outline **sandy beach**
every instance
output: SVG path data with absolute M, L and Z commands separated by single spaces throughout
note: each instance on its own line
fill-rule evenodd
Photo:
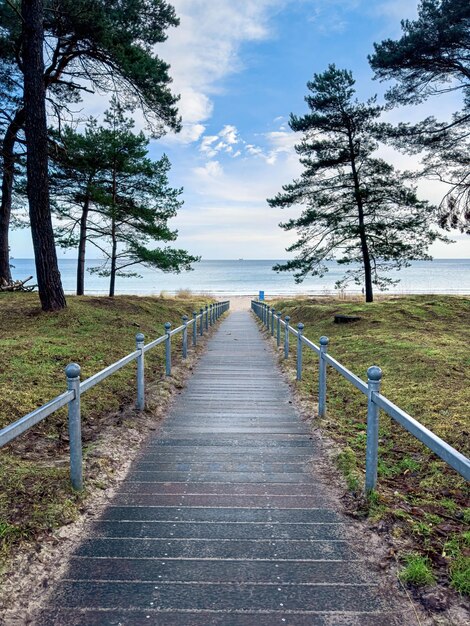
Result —
M 255 298 L 255 296 L 248 296 L 232 295 L 230 296 L 222 297 L 218 298 L 219 301 L 223 301 L 230 300 L 230 310 L 233 311 L 250 310 L 251 300 Z

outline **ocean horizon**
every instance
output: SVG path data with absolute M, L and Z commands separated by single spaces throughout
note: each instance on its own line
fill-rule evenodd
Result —
M 240 259 L 235 260 L 204 260 L 194 265 L 194 271 L 171 274 L 148 268 L 140 267 L 136 270 L 143 278 L 116 278 L 116 294 L 158 295 L 163 292 L 173 294 L 181 290 L 189 290 L 195 293 L 211 294 L 215 296 L 238 295 L 242 296 L 255 295 L 261 290 L 267 295 L 334 295 L 339 293 L 334 283 L 344 275 L 345 268 L 334 261 L 327 264 L 328 270 L 324 277 L 307 277 L 302 284 L 296 284 L 292 274 L 287 272 L 277 273 L 271 267 L 282 260 L 271 259 L 261 260 Z M 404 294 L 443 294 L 470 295 L 470 259 L 435 259 L 431 261 L 415 261 L 408 268 L 386 274 L 393 279 L 400 278 L 400 282 L 383 293 L 376 289 L 375 293 Z M 75 292 L 76 274 L 76 260 L 59 258 L 59 267 L 65 292 L 70 294 Z M 34 259 L 12 259 L 12 275 L 15 280 L 23 280 L 32 274 L 33 280 L 28 284 L 35 284 Z M 109 279 L 87 272 L 85 276 L 85 293 L 92 295 L 107 294 Z M 361 286 L 351 284 L 342 291 L 345 295 L 361 294 Z M 86 263 L 87 270 L 100 264 L 100 259 L 88 259 Z

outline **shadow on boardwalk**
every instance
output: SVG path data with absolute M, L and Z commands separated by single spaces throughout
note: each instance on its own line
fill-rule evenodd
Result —
M 36 623 L 42 626 L 117 625 L 200 626 L 297 625 L 320 626 L 383 626 L 414 623 L 380 594 L 375 577 L 361 559 L 361 547 L 348 540 L 348 520 L 339 514 L 319 477 L 311 472 L 316 449 L 308 430 L 292 407 L 288 389 L 276 370 L 273 356 L 248 312 L 232 313 L 215 334 L 188 385 L 158 433 L 134 463 L 118 494 L 71 559 L 69 570 L 57 586 Z

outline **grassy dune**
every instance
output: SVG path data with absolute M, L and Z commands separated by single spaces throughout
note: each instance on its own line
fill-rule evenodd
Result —
M 468 410 L 470 403 L 470 300 L 465 298 L 435 296 L 385 298 L 367 305 L 359 301 L 339 301 L 323 298 L 278 299 L 273 306 L 291 317 L 291 324 L 305 323 L 304 334 L 316 343 L 322 334 L 330 338 L 329 353 L 366 381 L 367 367 L 378 364 L 383 370 L 382 393 L 464 454 L 470 455 L 470 420 Z M 449 577 L 452 585 L 461 593 L 470 593 L 470 490 L 463 479 L 382 412 L 380 417 L 379 488 L 371 503 L 370 515 L 388 529 L 395 539 L 412 571 L 415 563 L 409 553 L 415 552 L 429 563 L 430 573 Z M 360 494 L 363 482 L 366 434 L 366 405 L 364 396 L 330 367 L 328 373 L 328 414 L 319 424 L 339 445 L 338 464 L 346 478 L 350 492 Z M 311 350 L 305 350 L 303 380 L 297 384 L 300 393 L 314 403 L 317 399 L 317 358 Z M 333 324 L 334 313 L 358 315 L 361 321 L 345 325 Z M 295 360 L 292 356 L 287 367 L 293 369 Z
M 68 309 L 55 314 L 42 314 L 36 294 L 1 294 L 0 302 L 0 427 L 7 425 L 65 390 L 64 367 L 73 360 L 82 366 L 82 380 L 134 350 L 136 332 L 144 332 L 147 341 L 163 334 L 164 323 L 170 321 L 175 326 L 180 325 L 182 315 L 189 314 L 210 301 L 189 295 L 177 298 L 157 298 L 122 296 L 111 299 L 103 297 L 68 297 Z M 75 519 L 83 496 L 72 493 L 68 477 L 68 439 L 65 409 L 54 414 L 0 451 L 0 560 L 5 559 L 13 546 L 24 540 L 33 539 L 43 532 Z M 130 364 L 85 394 L 82 400 L 82 424 L 85 455 L 108 423 L 118 421 L 120 413 L 135 402 L 135 365 Z M 146 377 L 148 381 L 159 380 L 163 375 L 164 348 L 160 346 L 146 354 Z M 174 338 L 175 360 L 181 346 L 181 334 Z

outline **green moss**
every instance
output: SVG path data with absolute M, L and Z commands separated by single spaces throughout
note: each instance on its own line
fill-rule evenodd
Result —
M 68 469 L 48 466 L 23 460 L 4 452 L 0 458 L 0 475 L 2 479 L 2 490 L 0 496 L 0 557 L 6 558 L 12 546 L 23 540 L 34 539 L 42 533 L 71 522 L 77 517 L 81 496 L 73 492 L 69 482 Z

